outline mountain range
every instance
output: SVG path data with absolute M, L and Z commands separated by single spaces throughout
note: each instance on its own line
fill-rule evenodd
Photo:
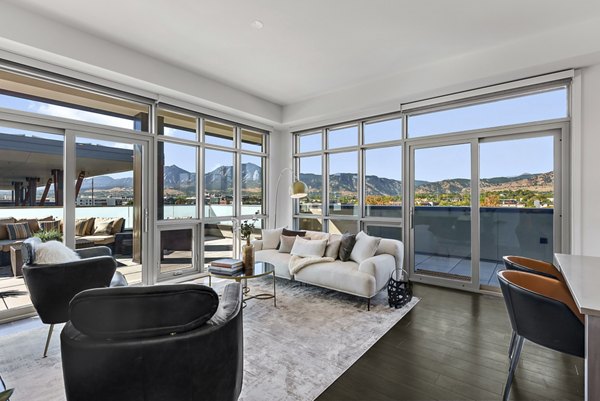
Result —
M 542 192 L 551 192 L 553 188 L 554 172 L 532 174 L 527 173 L 514 177 L 498 177 L 481 179 L 481 188 L 485 191 L 494 191 L 526 189 Z M 415 185 L 417 193 L 431 193 L 438 194 L 463 192 L 470 190 L 470 180 L 457 178 L 432 182 L 416 180 Z M 178 189 L 194 187 L 197 173 L 189 172 L 175 165 L 164 166 L 164 178 L 165 188 Z M 226 190 L 233 187 L 233 168 L 229 166 L 221 166 L 205 175 L 205 189 L 211 191 Z M 369 175 L 366 178 L 366 189 L 367 195 L 385 195 L 401 193 L 402 181 Z M 98 176 L 85 179 L 82 185 L 82 190 L 89 190 L 92 186 L 92 180 L 95 189 L 131 188 L 133 184 L 133 178 L 123 178 L 115 179 L 109 176 Z M 330 176 L 330 185 L 338 192 L 354 193 L 358 183 L 357 173 L 337 173 Z M 259 188 L 262 184 L 262 168 L 252 163 L 244 163 L 241 167 L 243 189 Z M 299 178 L 308 185 L 311 192 L 320 192 L 323 176 L 310 173 L 302 173 Z

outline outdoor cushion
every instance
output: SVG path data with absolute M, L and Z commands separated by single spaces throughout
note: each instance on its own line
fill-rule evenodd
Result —
M 12 224 L 16 222 L 15 218 L 9 217 L 11 218 L 6 218 L 0 219 L 0 240 L 7 240 L 8 238 L 8 232 L 6 228 L 6 224 Z
M 7 224 L 6 228 L 8 232 L 8 236 L 10 240 L 14 240 L 25 239 L 31 237 L 32 233 L 29 224 L 26 222 L 21 222 L 17 223 Z
M 111 221 L 102 221 L 97 223 L 95 227 L 94 231 L 92 235 L 96 236 L 97 235 L 112 235 L 114 221 L 110 220 Z

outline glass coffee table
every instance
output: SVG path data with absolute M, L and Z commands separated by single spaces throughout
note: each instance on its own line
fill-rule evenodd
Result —
M 234 281 L 242 283 L 242 289 L 244 296 L 244 307 L 247 300 L 254 299 L 260 299 L 264 300 L 269 299 L 273 299 L 274 306 L 276 307 L 276 291 L 275 268 L 273 264 L 266 262 L 256 262 L 252 268 L 248 269 L 244 269 L 239 272 L 232 275 L 224 274 L 220 274 L 216 272 L 209 272 L 209 286 L 212 286 L 212 277 L 223 279 L 236 280 Z M 264 293 L 249 295 L 250 289 L 247 284 L 247 280 L 262 277 L 268 275 L 272 275 L 273 281 L 273 293 Z

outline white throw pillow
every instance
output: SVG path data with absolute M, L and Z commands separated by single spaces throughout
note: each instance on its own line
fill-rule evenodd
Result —
M 266 229 L 262 229 L 262 249 L 277 249 L 283 229 L 284 228 Z
M 55 264 L 60 264 L 80 260 L 80 256 L 75 252 L 58 241 L 49 241 L 44 243 L 36 244 L 35 251 L 35 263 L 40 265 Z
M 312 240 L 317 240 L 328 239 L 330 235 L 329 233 L 320 232 L 308 231 L 307 231 L 305 235 L 305 238 L 309 238 Z
M 375 255 L 380 242 L 381 238 L 369 236 L 361 230 L 356 237 L 356 242 L 352 251 L 350 255 L 350 259 L 358 263 L 360 263 L 365 260 Z
M 310 240 L 297 236 L 291 251 L 291 255 L 294 255 L 302 257 L 321 257 L 324 255 L 325 249 L 327 245 L 327 239 L 317 240 Z
M 335 234 L 331 234 L 328 241 L 324 256 L 329 257 L 336 259 L 338 258 L 339 250 L 341 243 L 341 235 Z

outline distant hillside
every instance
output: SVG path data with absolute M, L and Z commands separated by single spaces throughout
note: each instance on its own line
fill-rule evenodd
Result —
M 496 177 L 481 180 L 481 187 L 483 191 L 498 191 L 524 189 L 540 192 L 553 192 L 553 172 L 534 174 L 525 173 L 516 177 Z M 459 193 L 470 190 L 470 180 L 458 178 L 433 182 L 415 181 L 416 194 L 434 193 L 432 194 Z M 193 188 L 195 184 L 196 174 L 187 171 L 175 165 L 164 167 L 165 188 L 174 189 Z M 366 177 L 366 195 L 393 195 L 401 193 L 402 181 L 370 175 Z M 210 191 L 226 190 L 233 187 L 233 172 L 231 166 L 221 166 L 210 172 L 205 174 L 205 188 Z M 107 175 L 84 179 L 82 190 L 90 190 L 93 180 L 95 189 L 133 188 L 132 178 L 113 179 Z M 337 173 L 330 176 L 330 185 L 335 191 L 341 193 L 354 193 L 358 185 L 358 179 L 357 174 L 349 173 Z M 245 163 L 241 165 L 242 184 L 245 189 L 258 189 L 262 184 L 262 168 L 252 163 Z M 300 174 L 300 179 L 308 185 L 310 192 L 320 192 L 323 176 L 309 173 Z

